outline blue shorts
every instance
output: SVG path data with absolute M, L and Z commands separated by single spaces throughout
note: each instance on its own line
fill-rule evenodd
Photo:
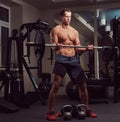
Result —
M 59 54 L 56 55 L 56 60 L 55 65 L 53 70 L 53 74 L 54 73 L 59 75 L 63 78 L 67 72 L 69 76 L 71 80 L 71 81 L 75 82 L 73 83 L 81 84 L 86 81 L 86 76 L 85 78 L 84 72 L 80 64 L 79 58 L 77 56 L 69 57 L 64 56 Z

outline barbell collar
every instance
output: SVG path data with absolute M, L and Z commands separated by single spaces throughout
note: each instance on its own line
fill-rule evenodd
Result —
M 39 46 L 52 47 L 57 47 L 57 45 L 53 44 L 37 44 L 33 42 L 27 42 L 26 45 L 29 46 Z M 62 47 L 71 48 L 87 48 L 89 46 L 85 46 L 73 45 L 62 45 Z M 102 49 L 109 48 L 107 49 L 112 48 L 114 47 L 109 46 L 93 46 L 94 49 Z M 115 48 L 117 48 L 116 46 Z

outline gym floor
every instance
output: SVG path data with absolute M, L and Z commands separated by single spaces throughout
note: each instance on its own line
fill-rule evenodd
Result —
M 0 114 L 0 122 L 48 122 L 48 120 L 46 120 L 47 107 L 49 106 L 45 105 L 41 105 L 41 102 L 38 100 L 31 104 L 29 108 L 25 108 L 21 107 L 20 108 L 17 112 L 11 113 L 6 113 L 1 111 Z M 120 102 L 114 103 L 113 104 L 112 100 L 108 100 L 110 101 L 107 103 L 102 102 L 98 103 L 90 104 L 90 106 L 91 110 L 95 112 L 97 114 L 97 118 L 90 118 L 86 117 L 86 119 L 82 120 L 78 120 L 77 118 L 73 118 L 70 120 L 68 121 L 77 122 L 79 121 L 84 122 L 120 122 Z M 56 100 L 56 111 L 60 111 L 62 107 L 66 104 L 72 104 L 76 105 L 79 104 L 79 100 L 71 100 L 66 96 L 58 96 Z M 65 121 L 62 117 L 58 117 L 56 121 L 59 122 Z M 47 103 L 47 98 L 46 101 Z

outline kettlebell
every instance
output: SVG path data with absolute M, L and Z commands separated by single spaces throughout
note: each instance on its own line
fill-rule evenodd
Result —
M 72 118 L 72 111 L 73 109 L 71 105 L 64 105 L 61 111 L 62 115 L 63 115 L 63 119 L 66 120 L 71 120 Z
M 77 113 L 78 111 L 78 117 L 77 115 L 78 119 L 85 119 L 86 117 L 86 105 L 82 104 L 78 104 L 77 106 L 76 104 Z

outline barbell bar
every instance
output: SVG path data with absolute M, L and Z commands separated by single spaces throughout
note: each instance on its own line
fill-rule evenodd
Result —
M 52 44 L 45 44 L 45 41 L 35 42 L 29 41 L 31 42 L 26 42 L 26 46 L 30 47 L 29 46 L 35 47 L 35 53 L 37 60 L 41 60 L 44 55 L 45 51 L 45 47 L 55 47 L 58 45 Z M 111 49 L 115 48 L 118 49 L 118 47 L 108 46 L 93 46 L 94 49 Z M 86 48 L 89 46 L 85 46 L 73 45 L 63 45 L 63 47 L 64 47 L 68 48 L 66 47 L 71 48 Z
M 52 47 L 56 47 L 58 45 L 52 44 L 38 44 L 34 42 L 26 42 L 26 45 L 29 46 L 38 46 L 39 48 L 39 46 Z M 87 48 L 89 46 L 85 46 L 73 45 L 62 45 L 62 47 L 64 47 L 68 48 L 66 47 L 71 48 Z M 107 48 L 110 49 L 111 48 L 112 49 L 114 47 L 110 46 L 93 46 L 94 49 L 103 49 Z M 115 48 L 117 48 L 116 46 Z

